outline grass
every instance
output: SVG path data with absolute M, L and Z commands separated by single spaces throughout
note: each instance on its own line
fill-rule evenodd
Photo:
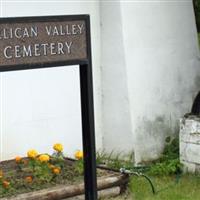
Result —
M 111 198 L 108 200 L 199 200 L 200 198 L 200 175 L 182 175 L 180 179 L 177 181 L 176 177 L 170 176 L 155 176 L 150 178 L 153 182 L 156 192 L 157 193 L 153 194 L 150 185 L 144 178 L 140 177 L 132 177 L 130 181 L 128 191 L 126 195 L 120 196 L 116 198 Z
M 132 178 L 129 185 L 130 194 L 127 196 L 123 196 L 116 198 L 111 199 L 114 200 L 132 200 L 130 199 L 139 200 L 199 200 L 200 198 L 200 175 L 182 175 L 178 182 L 177 182 L 175 177 L 171 176 L 167 176 L 153 177 L 152 179 L 156 189 L 156 194 L 153 194 L 150 186 L 146 180 L 140 177 L 132 177 Z
M 179 139 L 167 137 L 166 140 L 166 145 L 162 154 L 159 159 L 150 163 L 145 164 L 149 167 L 143 168 L 143 173 L 148 174 L 153 183 L 156 193 L 153 195 L 151 187 L 148 181 L 142 177 L 131 176 L 127 194 L 120 196 L 116 198 L 111 198 L 108 200 L 200 200 L 200 175 L 184 174 L 177 176 L 174 174 L 181 174 L 182 170 L 182 166 L 179 161 Z M 128 159 L 126 162 L 122 161 L 118 155 L 113 158 L 113 155 L 107 157 L 104 153 L 104 156 L 100 155 L 98 160 L 105 160 L 105 164 L 106 164 L 115 169 L 120 169 L 122 166 L 133 171 L 138 171 L 140 168 L 134 168 L 132 162 L 132 158 Z M 200 40 L 200 33 L 199 38 Z

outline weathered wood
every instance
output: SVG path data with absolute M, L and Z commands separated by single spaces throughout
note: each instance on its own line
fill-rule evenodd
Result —
M 83 184 L 71 185 L 69 186 L 63 185 L 50 188 L 32 192 L 26 193 L 11 197 L 7 198 L 1 198 L 1 200 L 58 200 L 66 198 L 84 194 L 84 184 L 82 183 Z M 115 176 L 104 177 L 100 178 L 97 183 L 98 187 L 98 190 L 102 190 L 118 186 L 123 186 L 121 185 L 127 184 L 128 180 L 128 176 L 126 175 L 113 175 Z

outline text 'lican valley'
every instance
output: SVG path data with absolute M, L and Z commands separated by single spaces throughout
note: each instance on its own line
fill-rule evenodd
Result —
M 3 29 L 0 24 L 0 40 L 6 41 L 7 46 L 6 44 L 3 48 L 2 52 L 5 59 L 32 57 L 49 56 L 71 54 L 72 52 L 72 48 L 76 37 L 82 35 L 84 31 L 84 23 L 78 23 L 60 24 L 56 23 L 48 25 L 44 23 L 45 24 L 33 25 L 24 25 L 22 24 L 16 25 L 13 28 L 12 25 L 4 25 Z
M 14 27 L 6 28 L 1 28 L 0 26 L 0 40 L 6 40 L 15 38 L 19 39 L 28 38 L 38 37 L 38 34 L 39 36 L 41 30 L 36 26 L 24 27 L 20 26 L 22 27 L 18 27 L 12 28 Z M 45 31 L 47 36 L 62 36 L 79 35 L 83 33 L 84 29 L 84 24 L 67 24 L 65 25 L 48 25 L 44 26 L 44 31 Z

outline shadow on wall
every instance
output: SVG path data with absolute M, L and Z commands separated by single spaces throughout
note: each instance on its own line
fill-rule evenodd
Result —
M 141 119 L 138 123 L 139 125 L 137 131 L 136 129 L 137 135 L 137 140 L 136 149 L 137 154 L 135 156 L 135 160 L 136 164 L 142 163 L 148 161 L 154 160 L 160 157 L 160 155 L 164 149 L 166 137 L 171 136 L 176 136 L 178 133 L 179 128 L 178 125 L 178 119 L 174 126 L 172 126 L 170 122 L 172 121 L 171 119 L 167 119 L 164 115 L 160 115 L 155 118 L 155 120 L 150 120 L 146 118 Z

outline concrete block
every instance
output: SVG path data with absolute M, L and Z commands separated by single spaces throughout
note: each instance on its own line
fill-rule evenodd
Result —
M 200 172 L 200 118 L 195 116 L 190 116 L 186 118 L 182 118 L 180 121 L 180 159 L 182 163 L 184 166 L 184 170 L 185 172 L 198 173 Z
M 196 144 L 188 143 L 181 142 L 180 147 L 180 154 L 181 160 L 190 162 L 200 164 L 200 145 Z
M 200 164 L 197 164 L 188 162 L 182 161 L 183 166 L 184 165 L 183 169 L 184 173 L 194 173 L 192 174 L 196 173 L 200 173 Z
M 186 119 L 184 118 L 180 120 L 180 141 L 191 143 L 200 144 L 200 121 L 199 121 L 200 119 L 198 118 L 190 119 L 192 118 Z

